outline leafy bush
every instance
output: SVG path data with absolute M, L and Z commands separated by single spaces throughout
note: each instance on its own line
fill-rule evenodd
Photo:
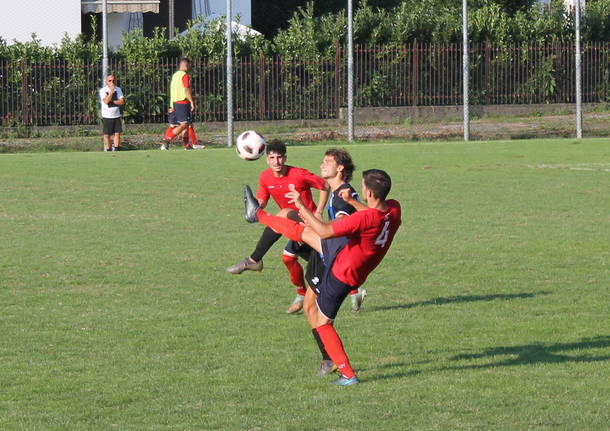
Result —
M 345 95 L 344 81 L 346 64 L 344 50 L 347 26 L 345 11 L 316 16 L 313 1 L 294 13 L 287 26 L 270 41 L 259 35 L 234 35 L 233 51 L 235 67 L 241 83 L 236 83 L 236 92 L 245 108 L 236 115 L 258 112 L 258 85 L 274 88 L 269 100 L 289 100 L 277 115 L 281 118 L 295 118 L 318 109 L 332 113 Z M 357 103 L 375 105 L 417 102 L 435 89 L 419 87 L 412 74 L 396 72 L 419 67 L 423 72 L 417 79 L 423 82 L 429 78 L 443 80 L 443 48 L 454 53 L 462 38 L 461 0 L 402 0 L 394 8 L 384 9 L 371 6 L 367 0 L 361 0 L 354 12 L 354 36 L 356 45 L 377 47 L 360 60 L 370 65 L 358 72 Z M 73 39 L 65 37 L 59 46 L 46 47 L 33 35 L 30 41 L 9 43 L 0 37 L 0 81 L 5 99 L 13 101 L 9 112 L 6 104 L 0 104 L 0 120 L 5 126 L 21 123 L 35 124 L 46 113 L 45 124 L 90 123 L 96 119 L 99 102 L 97 92 L 101 79 L 101 42 L 79 36 Z M 180 56 L 187 56 L 199 65 L 191 71 L 195 86 L 199 90 L 199 106 L 207 111 L 205 119 L 222 120 L 225 101 L 224 63 L 226 47 L 225 34 L 226 25 L 223 19 L 207 20 L 190 21 L 188 31 L 168 41 L 164 29 L 156 29 L 151 37 L 145 37 L 137 30 L 125 34 L 120 49 L 110 53 L 110 71 L 115 73 L 128 98 L 124 113 L 128 122 L 163 121 L 167 107 L 167 89 L 170 77 Z M 545 11 L 533 0 L 470 0 L 470 39 L 473 45 L 482 44 L 507 48 L 485 58 L 480 49 L 472 58 L 472 69 L 484 77 L 486 68 L 510 71 L 523 57 L 515 47 L 540 46 L 572 43 L 574 36 L 574 17 L 564 9 L 563 0 L 553 0 L 551 8 Z M 569 73 L 556 67 L 556 56 L 550 55 L 536 64 L 537 70 L 516 86 L 532 101 L 553 102 L 559 83 L 569 80 Z M 589 42 L 610 41 L 610 0 L 588 0 L 582 28 L 585 51 Z M 473 86 L 473 102 L 490 103 L 490 88 L 495 85 L 493 76 L 486 78 L 485 85 Z M 419 46 L 435 44 L 441 51 L 429 50 L 417 59 L 410 48 L 416 40 Z M 607 80 L 596 87 L 600 100 L 609 100 L 610 86 Z M 610 76 L 610 64 L 599 64 L 597 75 Z M 332 96 L 319 101 L 319 95 L 334 87 Z M 598 50 L 607 59 L 610 55 L 606 45 Z M 460 92 L 457 84 L 449 83 L 454 95 Z

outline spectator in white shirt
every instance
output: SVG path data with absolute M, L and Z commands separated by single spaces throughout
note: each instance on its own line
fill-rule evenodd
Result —
M 103 141 L 104 147 L 103 151 L 114 151 L 120 149 L 120 135 L 122 132 L 122 127 L 120 107 L 126 103 L 121 88 L 116 85 L 116 79 L 114 75 L 108 75 L 105 80 L 106 84 L 99 92 L 101 103 L 101 112 L 103 123 Z M 113 135 L 113 145 L 111 148 L 110 139 Z

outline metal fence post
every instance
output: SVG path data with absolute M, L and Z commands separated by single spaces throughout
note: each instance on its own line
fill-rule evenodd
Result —
M 338 40 L 336 43 L 335 64 L 335 93 L 334 97 L 336 114 L 336 118 L 340 118 L 341 98 L 341 63 L 341 46 Z
M 417 92 L 418 88 L 418 72 L 419 66 L 418 61 L 419 63 L 418 52 L 418 43 L 416 37 L 413 43 L 412 68 L 411 89 L 412 105 L 417 107 L 418 103 L 418 96 Z
M 24 125 L 29 125 L 29 97 L 28 90 L 28 77 L 26 60 L 22 59 L 20 66 L 21 66 L 21 123 Z
M 491 85 L 491 58 L 490 45 L 488 40 L 485 43 L 485 103 L 490 105 L 491 99 L 490 93 Z
M 258 99 L 259 103 L 259 120 L 264 120 L 266 107 L 265 104 L 265 91 L 266 93 L 265 86 L 265 60 L 264 56 L 262 52 L 260 52 L 259 59 L 259 95 Z

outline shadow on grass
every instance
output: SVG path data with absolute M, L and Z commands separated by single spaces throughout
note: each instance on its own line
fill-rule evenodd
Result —
M 417 376 L 423 372 L 419 370 L 411 370 L 409 371 L 403 371 L 395 373 L 389 374 L 384 374 L 375 376 L 365 377 L 362 381 L 372 381 L 385 380 L 402 378 L 406 377 Z
M 450 359 L 454 361 L 471 360 L 489 358 L 495 358 L 499 356 L 509 356 L 505 359 L 484 364 L 477 364 L 454 367 L 443 368 L 443 370 L 483 369 L 507 366 L 529 365 L 534 364 L 547 364 L 569 362 L 597 362 L 610 360 L 610 355 L 600 356 L 593 356 L 589 354 L 584 354 L 570 355 L 569 352 L 593 349 L 601 349 L 610 348 L 610 336 L 599 336 L 590 338 L 584 338 L 577 342 L 552 344 L 538 343 L 514 346 L 498 347 L 487 349 L 479 353 L 456 355 Z
M 374 307 L 370 307 L 371 310 L 380 311 L 398 309 L 409 309 L 424 306 L 440 305 L 473 302 L 488 301 L 522 299 L 532 298 L 536 296 L 549 294 L 549 292 L 543 291 L 538 292 L 530 292 L 511 294 L 472 295 L 462 295 L 447 297 L 434 298 L 429 300 L 403 304 L 391 305 Z
M 569 354 L 570 352 L 594 349 L 610 349 L 610 336 L 598 336 L 589 338 L 584 338 L 577 342 L 552 344 L 536 343 L 524 345 L 489 348 L 478 353 L 455 355 L 449 359 L 453 361 L 473 360 L 506 356 L 508 358 L 490 363 L 443 367 L 426 371 L 429 372 L 487 369 L 501 367 L 541 364 L 555 364 L 569 362 L 578 363 L 610 361 L 610 355 L 596 356 L 589 354 Z M 383 374 L 366 378 L 367 381 L 395 379 L 419 375 L 425 371 L 413 369 L 387 374 Z M 395 362 L 376 367 L 379 369 L 407 368 L 415 363 Z M 431 361 L 420 361 L 420 365 Z

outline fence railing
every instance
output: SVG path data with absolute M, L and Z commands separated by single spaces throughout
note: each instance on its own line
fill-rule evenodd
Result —
M 346 104 L 346 58 L 344 49 L 338 46 L 333 59 L 287 61 L 278 57 L 255 56 L 234 59 L 234 114 L 236 120 L 327 119 L 338 118 L 340 108 Z M 456 105 L 461 104 L 462 72 L 461 65 L 462 51 L 459 45 L 434 45 L 415 42 L 399 48 L 380 46 L 356 46 L 355 51 L 355 105 L 360 107 L 373 106 L 411 106 Z M 14 63 L 0 60 L 0 120 L 2 125 L 67 125 L 94 124 L 98 121 L 99 103 L 97 93 L 101 80 L 100 64 L 69 64 L 63 61 L 31 62 Z M 499 46 L 480 44 L 471 47 L 471 104 L 574 103 L 574 48 L 572 44 L 557 43 Z M 110 60 L 109 68 L 116 77 L 127 98 L 124 114 L 126 121 L 134 123 L 165 123 L 169 79 L 177 64 L 177 59 L 151 64 L 131 64 L 121 60 Z M 192 65 L 192 86 L 198 105 L 196 119 L 202 121 L 226 121 L 225 78 L 224 64 L 201 59 Z M 610 43 L 588 43 L 583 48 L 583 102 L 605 102 L 610 100 Z

